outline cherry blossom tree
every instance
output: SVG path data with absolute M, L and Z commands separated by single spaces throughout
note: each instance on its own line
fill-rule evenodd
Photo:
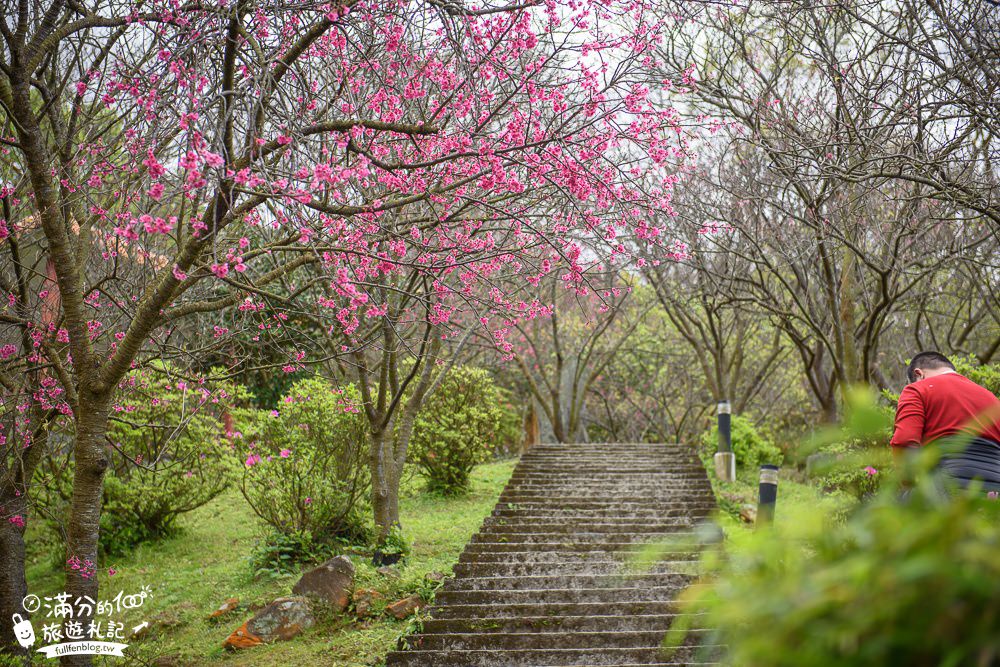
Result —
M 641 2 L 488 4 L 475 7 L 445 1 L 293 3 L 271 0 L 201 3 L 56 0 L 16 5 L 0 25 L 0 96 L 3 130 L 4 333 L 3 368 L 4 441 L 1 612 L 11 612 L 25 591 L 23 564 L 24 503 L 33 468 L 45 454 L 47 429 L 57 418 L 69 421 L 75 466 L 67 542 L 67 589 L 71 595 L 97 597 L 97 544 L 103 475 L 108 466 L 107 430 L 128 371 L 167 354 L 211 355 L 233 339 L 285 346 L 285 372 L 320 360 L 288 322 L 299 313 L 316 313 L 360 368 L 369 350 L 377 347 L 379 388 L 365 395 L 375 435 L 390 429 L 386 409 L 431 387 L 431 363 L 443 337 L 475 324 L 505 351 L 510 328 L 544 307 L 523 289 L 553 274 L 570 290 L 585 290 L 589 267 L 629 261 L 624 237 L 656 245 L 662 237 L 655 213 L 669 210 L 673 164 L 685 155 L 673 111 L 651 101 L 670 81 L 648 75 L 662 24 Z M 390 472 L 374 499 L 382 529 L 399 520 L 390 502 L 399 478 Z M 401 346 L 413 349 L 403 382 L 393 385 L 391 362 Z M 374 445 L 372 465 L 405 459 L 405 452 Z M 599 258 L 584 253 L 583 238 L 600 238 L 610 251 Z M 539 204 L 556 197 L 564 203 L 550 216 Z M 396 333 L 404 320 L 420 345 Z

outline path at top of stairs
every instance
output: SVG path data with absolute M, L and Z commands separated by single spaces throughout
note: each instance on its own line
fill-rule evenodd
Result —
M 494 510 L 461 555 L 453 576 L 437 593 L 430 617 L 419 633 L 400 640 L 406 647 L 387 656 L 386 667 L 517 667 L 687 665 L 702 664 L 704 633 L 693 631 L 686 645 L 667 658 L 659 647 L 677 612 L 672 600 L 692 580 L 692 555 L 682 553 L 639 574 L 626 575 L 627 553 L 640 544 L 689 533 L 716 508 L 706 472 L 690 449 L 676 444 L 539 444 L 523 455 Z

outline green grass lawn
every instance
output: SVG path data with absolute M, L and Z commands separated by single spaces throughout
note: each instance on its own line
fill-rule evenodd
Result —
M 774 522 L 778 524 L 788 521 L 799 521 L 805 515 L 812 513 L 818 518 L 826 516 L 842 514 L 857 503 L 844 492 L 826 493 L 815 484 L 803 479 L 801 474 L 793 469 L 780 471 Z M 745 523 L 734 515 L 740 506 L 747 504 L 757 506 L 759 488 L 758 486 L 759 472 L 755 470 L 739 470 L 736 481 L 729 483 L 723 483 L 711 477 L 716 495 L 724 501 L 724 505 L 733 508 L 735 513 L 719 512 L 719 522 L 725 531 L 752 529 L 753 525 Z
M 177 537 L 139 547 L 128 556 L 106 563 L 101 574 L 101 600 L 112 598 L 120 589 L 126 594 L 137 593 L 143 584 L 152 587 L 152 595 L 141 609 L 123 617 L 128 628 L 150 619 L 157 629 L 150 638 L 130 644 L 143 662 L 170 655 L 173 665 L 238 665 L 357 666 L 378 664 L 409 626 L 409 622 L 383 617 L 361 622 L 343 613 L 319 619 L 317 625 L 293 640 L 231 653 L 222 648 L 223 640 L 253 614 L 252 610 L 290 593 L 297 576 L 254 581 L 247 558 L 266 528 L 249 509 L 239 492 L 233 489 L 207 505 L 181 518 L 182 531 Z M 426 574 L 435 571 L 449 573 L 467 541 L 479 528 L 513 470 L 513 460 L 484 464 L 474 472 L 471 493 L 453 500 L 421 493 L 419 481 L 411 480 L 405 485 L 400 511 L 405 534 L 412 546 L 412 553 L 399 569 L 399 578 L 381 576 L 361 557 L 353 558 L 357 571 L 356 586 L 381 590 L 389 603 L 422 585 Z M 40 558 L 28 567 L 29 591 L 41 595 L 63 590 L 62 573 L 53 569 L 52 558 Z M 206 618 L 229 596 L 240 598 L 240 608 L 217 623 Z M 108 565 L 118 572 L 108 577 Z

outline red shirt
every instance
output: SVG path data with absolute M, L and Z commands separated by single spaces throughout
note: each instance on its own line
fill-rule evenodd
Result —
M 895 421 L 895 429 L 890 445 L 897 447 L 921 446 L 940 438 L 962 432 L 967 432 L 1000 442 L 1000 400 L 985 388 L 957 373 L 946 373 L 908 384 L 900 394 Z

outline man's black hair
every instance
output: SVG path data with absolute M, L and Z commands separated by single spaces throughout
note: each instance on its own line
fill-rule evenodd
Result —
M 912 358 L 907 369 L 907 378 L 910 383 L 917 381 L 913 373 L 917 369 L 932 369 L 949 368 L 955 371 L 955 367 L 949 359 L 941 353 L 934 351 L 922 351 Z

